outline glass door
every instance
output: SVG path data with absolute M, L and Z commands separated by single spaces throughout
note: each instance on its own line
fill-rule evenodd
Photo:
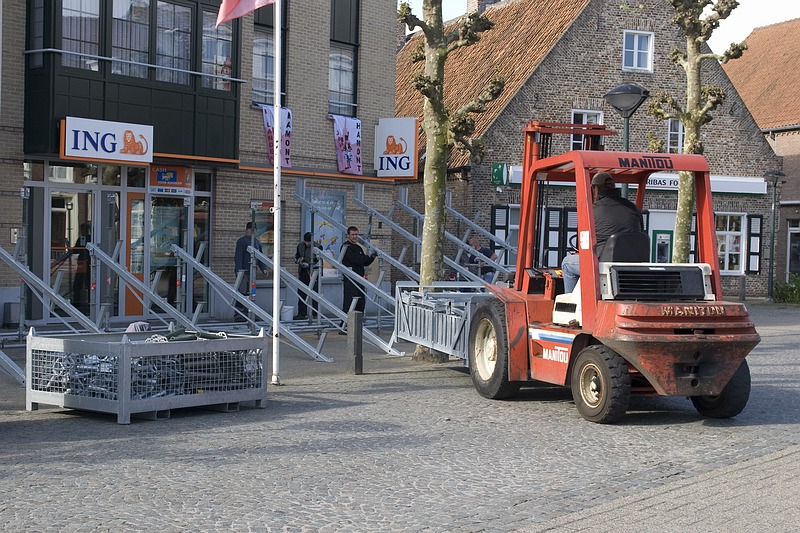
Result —
M 92 234 L 94 214 L 92 193 L 66 190 L 53 190 L 50 195 L 51 224 L 50 241 L 50 283 L 60 296 L 69 301 L 85 315 L 90 316 L 91 288 L 90 254 L 86 247 L 87 242 L 92 242 Z
M 180 279 L 178 271 L 178 258 L 171 248 L 174 243 L 185 250 L 188 239 L 188 207 L 185 203 L 183 198 L 152 196 L 150 203 L 150 217 L 151 227 L 149 235 L 149 256 L 150 264 L 149 275 L 150 285 L 154 287 L 155 292 L 173 306 L 183 310 L 183 302 L 178 302 L 178 290 Z M 158 307 L 152 307 L 156 312 Z

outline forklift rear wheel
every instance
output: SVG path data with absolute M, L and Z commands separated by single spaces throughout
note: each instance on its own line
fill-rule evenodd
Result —
M 626 362 L 619 354 L 602 345 L 592 345 L 583 349 L 578 355 L 571 377 L 572 394 L 577 408 L 582 417 L 590 421 L 600 423 L 609 423 L 619 420 L 625 413 L 629 404 L 631 385 L 631 381 Z
M 469 364 L 471 377 L 476 390 L 483 396 L 490 399 L 506 399 L 512 397 L 519 389 L 519 384 L 510 382 L 508 378 L 508 338 L 504 307 L 503 303 L 495 299 L 491 299 L 480 303 L 472 319 L 469 341 Z
M 692 402 L 696 409 L 701 415 L 713 418 L 729 418 L 738 415 L 748 403 L 751 386 L 751 380 L 748 363 L 743 359 L 741 364 L 719 396 L 700 396 L 690 397 Z

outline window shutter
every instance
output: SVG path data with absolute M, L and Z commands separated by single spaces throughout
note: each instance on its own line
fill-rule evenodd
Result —
M 692 215 L 691 229 L 690 232 L 690 242 L 689 257 L 688 259 L 689 263 L 696 263 L 697 259 L 696 218 L 696 213 Z M 714 265 L 711 266 L 714 267 Z
M 570 238 L 574 235 L 577 235 L 578 229 L 577 224 L 578 226 L 577 208 L 564 208 L 562 227 L 565 229 L 562 233 L 562 240 L 560 250 L 560 259 L 566 256 Z
M 760 272 L 761 256 L 762 224 L 764 218 L 760 215 L 750 215 L 748 218 L 748 229 L 746 273 L 754 273 L 756 274 Z

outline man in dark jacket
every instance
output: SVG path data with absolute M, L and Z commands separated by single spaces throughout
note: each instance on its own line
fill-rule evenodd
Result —
M 595 231 L 597 244 L 595 251 L 599 257 L 606 241 L 614 234 L 636 232 L 644 233 L 644 227 L 642 213 L 635 204 L 621 196 L 620 190 L 615 187 L 615 182 L 608 172 L 599 172 L 592 178 L 591 185 L 595 226 Z M 579 254 L 573 253 L 567 255 L 562 262 L 562 272 L 565 292 L 572 292 L 580 276 Z
M 363 278 L 366 272 L 365 267 L 371 265 L 377 256 L 377 251 L 368 256 L 358 243 L 359 229 L 353 225 L 347 228 L 346 242 L 341 246 L 344 251 L 342 262 L 345 266 L 351 268 L 355 274 Z M 355 306 L 355 310 L 364 312 L 365 306 L 365 296 L 358 286 L 348 277 L 344 275 L 343 284 L 343 304 L 342 308 L 345 313 L 348 313 L 353 299 L 357 297 L 358 301 Z
M 298 277 L 301 282 L 308 286 L 310 284 L 312 272 L 317 265 L 317 258 L 312 251 L 314 247 L 321 249 L 321 246 L 312 244 L 312 232 L 306 232 L 303 237 L 303 241 L 297 245 L 295 256 L 295 262 L 298 266 Z M 298 290 L 298 313 L 294 318 L 298 320 L 307 318 L 307 313 L 306 294 Z M 313 289 L 318 290 L 319 279 L 316 279 Z M 317 308 L 317 302 L 315 299 L 312 304 L 315 311 Z
M 247 248 L 252 246 L 261 253 L 262 249 L 259 239 L 254 237 L 254 226 L 252 222 L 247 222 L 245 229 L 245 234 L 238 239 L 236 243 L 234 258 L 235 266 L 235 273 L 243 272 L 243 277 L 238 288 L 239 292 L 244 296 L 249 297 L 251 289 L 250 271 L 251 255 Z M 235 307 L 240 313 L 235 313 L 236 320 L 243 320 L 248 310 L 236 300 Z M 256 266 L 264 273 L 266 273 L 266 264 L 259 261 Z

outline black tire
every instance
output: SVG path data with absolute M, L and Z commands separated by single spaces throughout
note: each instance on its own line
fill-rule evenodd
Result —
M 504 304 L 495 298 L 481 302 L 478 306 L 473 316 L 469 334 L 469 364 L 471 377 L 476 390 L 483 396 L 490 399 L 505 399 L 513 397 L 519 389 L 520 384 L 508 381 L 508 338 Z
M 741 364 L 721 393 L 716 396 L 695 396 L 690 398 L 697 411 L 704 416 L 714 418 L 729 418 L 738 415 L 745 407 L 749 399 L 751 387 L 751 380 L 748 363 L 744 359 Z
M 580 414 L 586 420 L 599 423 L 610 423 L 618 420 L 626 413 L 630 400 L 631 380 L 625 360 L 618 354 L 609 348 L 601 345 L 592 345 L 585 348 L 579 353 L 571 374 L 571 386 L 573 398 Z

